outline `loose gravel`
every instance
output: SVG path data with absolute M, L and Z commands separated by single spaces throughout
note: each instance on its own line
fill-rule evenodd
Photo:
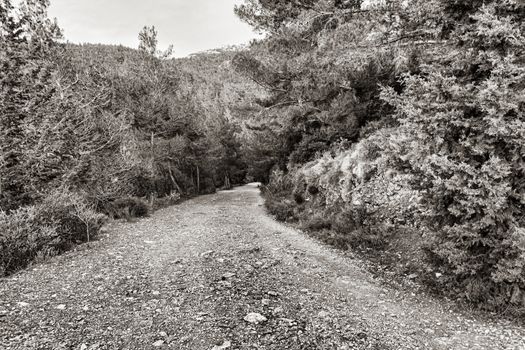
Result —
M 364 268 L 360 260 L 314 241 L 298 231 L 278 223 L 266 215 L 256 185 L 252 184 L 232 190 L 200 197 L 160 211 L 136 223 L 119 222 L 109 225 L 101 239 L 0 281 L 0 349 L 76 349 L 80 350 L 131 349 L 379 349 L 469 349 L 525 349 L 525 329 L 507 320 L 482 320 L 458 310 L 454 304 L 408 291 L 385 286 Z

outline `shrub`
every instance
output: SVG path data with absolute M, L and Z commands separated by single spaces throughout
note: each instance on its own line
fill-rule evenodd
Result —
M 332 228 L 332 223 L 330 217 L 325 215 L 322 213 L 318 213 L 313 215 L 303 216 L 302 220 L 301 225 L 304 229 L 318 231 L 327 229 L 328 230 Z
M 124 218 L 128 219 L 140 217 L 145 217 L 149 215 L 150 211 L 150 207 L 148 203 L 142 199 L 135 197 L 127 197 L 118 199 L 109 204 L 106 209 L 109 216 L 115 219 L 119 219 Z
M 169 196 L 166 196 L 161 198 L 157 198 L 152 201 L 153 209 L 156 210 L 162 208 L 168 207 L 176 204 L 180 201 L 181 197 L 181 195 L 180 194 L 176 192 L 172 192 Z
M 342 208 L 341 212 L 335 214 L 332 218 L 332 227 L 336 232 L 344 234 L 349 234 L 355 231 L 359 226 L 356 222 L 355 218 L 351 211 L 347 208 Z
M 269 184 L 261 186 L 261 191 L 265 199 L 265 205 L 269 213 L 275 216 L 278 221 L 291 221 L 296 220 L 295 210 L 297 206 L 296 202 L 288 199 L 292 194 L 294 187 L 291 177 L 280 170 L 275 170 L 271 173 Z
M 200 193 L 198 194 L 211 194 L 216 193 L 216 189 L 217 190 L 212 178 L 206 177 L 201 181 L 200 186 Z
M 41 203 L 35 206 L 23 207 L 9 213 L 0 211 L 0 275 L 5 275 L 25 267 L 36 259 L 55 255 L 70 248 L 74 243 L 88 241 L 98 233 L 105 220 L 104 216 L 91 210 L 79 196 L 68 192 L 60 193 L 56 192 L 48 197 Z
M 274 170 L 270 176 L 270 180 L 268 184 L 262 187 L 263 194 L 268 197 L 286 197 L 291 194 L 295 186 L 290 176 L 282 171 L 280 170 Z
M 56 227 L 57 232 L 61 239 L 61 244 L 63 245 L 63 249 L 67 249 L 72 243 L 88 241 L 97 234 L 104 223 L 106 218 L 104 215 L 97 213 L 88 206 L 84 198 L 77 194 L 69 192 L 60 192 L 56 191 L 48 196 L 37 206 L 38 212 L 38 219 L 41 224 Z
M 472 7 L 472 13 L 456 15 L 464 21 L 451 35 L 446 52 L 421 68 L 420 74 L 406 75 L 403 80 L 404 90 L 399 93 L 390 88 L 383 91 L 383 98 L 394 107 L 402 136 L 391 140 L 397 145 L 391 150 L 384 150 L 399 170 L 415 176 L 415 187 L 422 195 L 424 235 L 431 262 L 444 273 L 443 283 L 456 294 L 474 302 L 504 309 L 514 304 L 519 307 L 525 306 L 525 230 L 522 219 L 525 209 L 525 142 L 523 137 L 525 129 L 525 66 L 522 58 L 525 52 L 525 34 L 523 24 L 525 5 L 512 1 L 492 1 L 485 5 L 477 4 Z
M 265 203 L 266 208 L 267 208 L 269 213 L 275 216 L 276 220 L 281 221 L 289 221 L 295 219 L 294 212 L 294 203 L 286 199 L 266 198 Z
M 55 247 L 59 245 L 60 239 L 55 226 L 48 226 L 40 225 L 36 208 L 34 206 L 21 208 L 8 214 L 0 210 L 0 276 L 8 274 L 26 266 L 31 261 L 35 259 L 39 254 L 43 256 L 48 255 L 53 255 L 56 251 Z

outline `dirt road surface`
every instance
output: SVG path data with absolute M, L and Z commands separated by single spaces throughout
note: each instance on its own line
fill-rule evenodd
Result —
M 233 190 L 196 198 L 160 211 L 136 223 L 120 222 L 111 224 L 99 240 L 0 281 L 0 349 L 73 349 L 77 350 L 114 349 L 367 349 L 525 349 L 525 330 L 507 321 L 481 321 L 457 312 L 453 304 L 382 285 L 367 272 L 359 260 L 318 243 L 298 231 L 278 223 L 266 214 L 256 185 L 252 184 Z

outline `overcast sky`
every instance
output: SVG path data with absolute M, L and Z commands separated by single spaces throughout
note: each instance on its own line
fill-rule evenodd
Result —
M 68 41 L 75 43 L 87 43 L 121 44 L 134 48 L 138 47 L 138 34 L 144 25 L 153 25 L 157 28 L 160 49 L 166 49 L 170 43 L 174 45 L 174 55 L 178 57 L 205 50 L 229 45 L 246 43 L 256 36 L 248 25 L 240 21 L 233 13 L 234 5 L 242 2 L 242 0 L 51 0 L 50 17 L 56 17 Z

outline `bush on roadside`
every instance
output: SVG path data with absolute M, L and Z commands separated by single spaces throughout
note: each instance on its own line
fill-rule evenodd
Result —
M 383 89 L 382 96 L 394 109 L 400 137 L 388 141 L 396 146 L 384 149 L 385 155 L 398 171 L 414 176 L 414 186 L 421 194 L 423 236 L 430 263 L 444 275 L 439 280 L 445 290 L 449 290 L 455 295 L 489 308 L 502 310 L 525 307 L 525 228 L 522 223 L 525 210 L 525 118 L 525 62 L 523 58 L 525 51 L 525 3 L 516 1 L 476 2 L 465 14 L 453 9 L 454 16 L 463 20 L 450 35 L 446 52 L 436 56 L 416 74 L 405 74 L 402 79 L 404 90 L 398 93 L 392 88 Z
M 40 256 L 45 256 L 54 255 L 60 242 L 56 227 L 39 224 L 37 208 L 33 206 L 29 207 L 24 207 L 10 213 L 0 211 L 0 276 L 6 275 L 28 265 L 29 262 Z
M 37 207 L 37 216 L 40 224 L 55 227 L 57 232 L 61 239 L 61 244 L 64 250 L 69 248 L 73 243 L 89 241 L 99 232 L 106 220 L 106 216 L 96 212 L 88 205 L 85 199 L 81 195 L 65 191 L 55 191 L 46 197 Z
M 212 178 L 208 177 L 203 178 L 200 185 L 200 193 L 198 194 L 211 194 L 216 193 L 217 189 L 214 183 Z
M 285 199 L 269 198 L 267 197 L 265 201 L 265 205 L 269 213 L 275 216 L 276 220 L 281 221 L 291 221 L 295 220 L 294 211 L 294 203 L 290 201 Z
M 135 197 L 127 197 L 118 199 L 109 204 L 106 210 L 109 216 L 115 219 L 121 219 L 123 218 L 128 219 L 148 216 L 151 210 L 150 206 L 145 200 Z
M 275 170 L 271 173 L 269 184 L 261 186 L 261 192 L 265 200 L 265 206 L 270 214 L 274 215 L 277 221 L 292 221 L 296 220 L 295 210 L 297 205 L 294 201 L 288 199 L 292 192 L 294 186 L 290 177 L 279 170 Z
M 261 191 L 265 197 L 286 197 L 291 194 L 295 186 L 292 180 L 289 175 L 280 170 L 274 170 L 270 176 L 270 180 L 268 184 L 262 187 Z
M 37 205 L 20 208 L 9 213 L 0 210 L 0 276 L 6 275 L 25 267 L 35 260 L 52 256 L 69 249 L 76 243 L 88 241 L 97 235 L 105 220 L 105 216 L 97 213 L 90 209 L 80 196 L 68 192 L 60 193 L 56 192 L 47 197 L 44 201 Z
M 317 231 L 325 230 L 330 230 L 332 227 L 332 221 L 329 216 L 325 215 L 322 213 L 318 213 L 306 216 L 304 215 L 302 216 L 301 225 L 303 229 Z
M 161 198 L 157 198 L 153 199 L 152 204 L 153 210 L 155 210 L 171 206 L 176 204 L 181 200 L 181 196 L 178 192 L 173 192 L 169 195 Z

